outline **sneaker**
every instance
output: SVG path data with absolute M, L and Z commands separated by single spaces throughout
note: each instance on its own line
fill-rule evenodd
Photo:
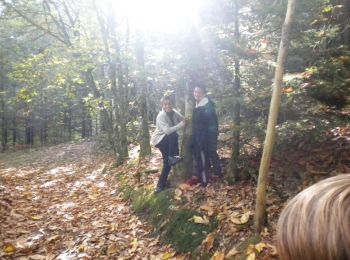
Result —
M 168 161 L 171 166 L 175 165 L 181 161 L 182 161 L 182 158 L 179 156 L 168 156 Z
M 199 183 L 200 182 L 198 178 L 194 177 L 192 177 L 185 182 L 185 183 L 189 185 L 189 186 L 193 186 Z
M 158 187 L 157 187 L 154 192 L 156 194 L 157 194 L 163 191 L 165 189 Z

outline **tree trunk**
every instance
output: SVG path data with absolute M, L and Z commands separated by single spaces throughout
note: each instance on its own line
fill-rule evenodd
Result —
M 281 91 L 284 69 L 284 63 L 286 59 L 288 45 L 291 27 L 293 20 L 294 13 L 296 2 L 296 0 L 289 0 L 285 20 L 282 28 L 282 32 L 278 55 L 276 71 L 275 72 L 273 90 L 267 127 L 263 153 L 260 166 L 258 179 L 256 203 L 255 218 L 255 231 L 260 233 L 265 222 L 266 208 L 266 198 L 267 180 L 275 136 L 275 131 L 280 103 Z
M 14 147 L 17 141 L 17 123 L 16 112 L 13 113 L 12 122 L 12 144 Z
M 239 177 L 238 166 L 239 161 L 240 147 L 240 123 L 241 119 L 240 114 L 240 90 L 241 86 L 240 75 L 240 61 L 236 53 L 234 60 L 235 64 L 234 65 L 235 69 L 233 89 L 234 99 L 233 123 L 233 135 L 232 150 L 232 154 L 230 164 L 230 182 L 238 181 Z M 238 0 L 234 0 L 234 17 L 235 21 L 234 23 L 235 27 L 235 31 L 234 36 L 235 45 L 239 45 L 240 38 L 239 25 L 239 11 Z
M 192 94 L 192 92 L 190 88 L 188 83 L 186 83 L 186 87 L 185 106 L 185 117 L 187 120 L 186 126 L 184 127 L 181 145 L 181 155 L 184 159 L 183 164 L 180 164 L 180 174 L 182 178 L 187 178 L 187 177 L 192 175 L 193 163 L 192 155 L 192 151 L 190 148 L 190 143 L 192 140 L 192 119 L 193 103 L 190 98 Z
M 148 117 L 148 106 L 147 102 L 148 92 L 147 90 L 148 88 L 146 80 L 144 60 L 144 45 L 143 40 L 141 37 L 141 32 L 138 32 L 138 37 L 136 45 L 136 57 L 138 65 L 139 70 L 138 87 L 141 91 L 141 94 L 139 100 L 139 105 L 141 120 L 141 126 L 139 139 L 140 145 L 140 151 L 139 158 L 141 159 L 151 154 L 150 138 L 149 129 L 148 122 L 149 124 Z
M 116 139 L 114 133 L 112 121 L 110 116 L 107 111 L 102 102 L 100 103 L 101 113 L 101 119 L 103 120 L 102 125 L 107 128 L 106 129 L 107 134 L 112 146 L 112 148 L 118 163 L 118 155 Z M 84 75 L 86 82 L 89 87 L 92 91 L 96 99 L 100 99 L 102 96 L 97 87 L 94 80 L 91 70 L 87 70 Z

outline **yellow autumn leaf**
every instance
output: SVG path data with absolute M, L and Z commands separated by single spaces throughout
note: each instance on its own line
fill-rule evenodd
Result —
M 248 255 L 246 259 L 247 260 L 255 260 L 255 253 L 252 253 Z
M 4 245 L 3 250 L 5 253 L 10 254 L 15 252 L 15 247 L 10 243 L 8 243 Z
M 250 255 L 250 254 L 254 253 L 255 245 L 251 244 L 249 244 L 246 250 L 246 255 Z
M 255 249 L 260 253 L 265 247 L 266 249 L 266 244 L 262 242 L 259 243 L 255 245 Z
M 161 259 L 164 260 L 166 260 L 174 256 L 175 254 L 175 252 L 167 252 L 163 254 Z
M 209 252 L 212 247 L 213 247 L 214 240 L 214 236 L 211 232 L 202 243 L 202 245 L 204 252 Z
M 244 224 L 248 222 L 249 221 L 250 213 L 249 211 L 245 213 L 240 217 L 240 220 L 241 224 Z
M 193 216 L 193 218 L 192 218 L 194 222 L 194 223 L 203 224 L 209 224 L 209 220 L 206 216 L 202 217 L 198 216 Z
M 236 217 L 230 217 L 230 221 L 235 224 L 240 225 L 241 223 L 240 219 Z
M 35 216 L 31 216 L 31 219 L 34 220 L 38 220 L 42 219 L 42 216 L 37 215 Z
M 211 258 L 210 260 L 224 260 L 225 256 L 225 254 L 226 253 L 217 251 Z

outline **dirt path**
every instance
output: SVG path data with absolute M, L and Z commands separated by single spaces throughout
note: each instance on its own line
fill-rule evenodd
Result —
M 49 148 L 26 152 L 16 152 L 5 155 L 1 158 L 0 171 L 0 229 L 1 259 L 127 259 L 157 259 L 174 250 L 166 246 L 160 246 L 158 239 L 150 235 L 153 229 L 141 221 L 131 212 L 128 204 L 124 201 L 119 193 L 115 175 L 109 174 L 104 174 L 104 166 L 108 159 L 91 154 L 92 143 L 60 145 Z

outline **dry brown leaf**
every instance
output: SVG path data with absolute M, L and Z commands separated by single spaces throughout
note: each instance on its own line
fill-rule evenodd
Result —
M 109 246 L 107 250 L 107 255 L 110 256 L 116 253 L 118 253 L 119 249 L 117 245 L 115 244 L 113 244 Z
M 49 243 L 56 240 L 60 238 L 60 236 L 58 235 L 53 235 L 55 236 L 51 236 L 51 237 L 47 239 L 48 244 Z
M 32 255 L 28 257 L 30 258 L 28 259 L 35 260 L 46 260 L 46 256 L 42 255 Z
M 181 197 L 182 193 L 183 192 L 179 189 L 175 189 L 175 195 L 179 197 Z
M 226 258 L 228 258 L 236 255 L 240 253 L 239 252 L 235 247 L 233 248 L 227 253 Z
M 201 207 L 200 205 L 200 209 L 206 211 L 207 211 L 208 216 L 212 216 L 214 213 L 214 209 L 211 207 L 207 205 L 202 205 Z
M 268 244 L 267 243 L 267 247 L 271 249 L 270 255 L 271 254 L 272 256 L 276 256 L 277 254 L 277 249 L 274 245 Z
M 186 191 L 191 189 L 191 186 L 185 183 L 183 183 L 178 186 L 180 190 L 181 189 L 182 191 Z
M 225 253 L 223 252 L 217 251 L 211 258 L 211 260 L 224 260 L 225 256 Z
M 214 239 L 214 234 L 212 233 L 210 233 L 202 243 L 202 247 L 204 251 L 205 252 L 209 252 L 210 250 L 213 246 L 214 241 L 215 237 Z

